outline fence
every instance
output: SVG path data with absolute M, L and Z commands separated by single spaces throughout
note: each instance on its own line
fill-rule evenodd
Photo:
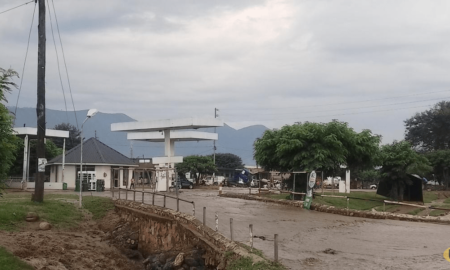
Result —
M 152 205 L 155 205 L 155 196 L 159 196 L 163 197 L 163 205 L 162 207 L 166 208 L 166 198 L 170 198 L 176 200 L 176 211 L 180 212 L 179 211 L 179 203 L 180 201 L 193 204 L 192 205 L 193 209 L 192 212 L 194 217 L 195 215 L 195 203 L 194 201 L 190 201 L 176 197 L 156 192 L 146 191 L 131 189 L 118 188 L 118 198 L 121 199 L 121 191 L 125 189 L 125 200 L 128 200 L 128 193 L 131 192 L 133 193 L 133 201 L 136 201 L 136 193 L 141 193 L 141 200 L 143 204 L 147 204 L 145 202 L 145 194 L 151 194 L 152 196 Z M 111 189 L 112 193 L 112 196 L 115 197 L 115 188 Z
M 155 205 L 155 197 L 158 196 L 163 197 L 163 205 L 162 207 L 166 208 L 166 198 L 168 198 L 176 200 L 176 211 L 180 212 L 179 202 L 181 201 L 192 204 L 192 214 L 195 218 L 195 202 L 186 200 L 178 197 L 168 195 L 155 192 L 138 190 L 121 188 L 113 188 L 111 190 L 113 198 L 118 189 L 118 199 L 132 200 L 136 202 L 136 193 L 141 193 L 141 202 L 146 205 L 145 198 L 146 194 L 151 194 L 152 198 L 152 204 L 150 205 Z M 253 250 L 253 238 L 258 236 L 254 236 L 253 231 L 253 224 L 249 224 L 249 241 L 239 241 L 242 242 L 249 243 L 250 249 Z M 274 261 L 278 263 L 278 234 L 274 234 Z M 239 242 L 234 240 L 234 233 L 233 218 L 230 218 L 230 237 L 231 241 Z M 219 217 L 218 213 L 215 213 L 215 231 L 218 232 L 219 228 Z M 203 207 L 203 225 L 206 226 L 206 207 Z M 128 198 L 128 193 L 132 192 L 132 198 Z M 125 191 L 125 194 L 122 194 L 122 191 Z M 124 198 L 121 196 L 125 196 Z

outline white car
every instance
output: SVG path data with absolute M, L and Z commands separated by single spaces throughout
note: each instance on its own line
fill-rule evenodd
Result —
M 425 184 L 430 185 L 440 185 L 438 181 L 432 180 L 429 181 Z

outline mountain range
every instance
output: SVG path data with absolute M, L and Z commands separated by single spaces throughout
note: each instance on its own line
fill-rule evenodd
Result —
M 111 123 L 128 122 L 137 121 L 123 113 L 105 113 L 99 112 L 92 118 L 83 125 L 83 136 L 86 140 L 91 137 L 95 137 L 107 145 L 128 157 L 146 157 L 163 156 L 164 152 L 164 143 L 155 143 L 135 141 L 132 142 L 126 139 L 126 132 L 111 132 Z M 223 127 L 219 127 L 216 131 L 219 135 L 219 139 L 216 143 L 216 153 L 232 153 L 239 156 L 245 165 L 255 165 L 256 163 L 253 158 L 253 144 L 256 138 L 261 137 L 268 128 L 262 125 L 257 125 L 251 126 L 237 130 L 225 124 Z M 46 109 L 46 129 L 53 129 L 55 125 L 63 123 L 69 123 L 81 129 L 81 125 L 86 118 L 87 110 L 76 111 L 76 113 L 49 109 Z M 209 155 L 213 153 L 213 141 L 201 141 L 199 142 L 176 142 L 175 147 L 175 154 L 183 156 L 194 155 Z M 15 124 L 15 127 L 36 127 L 37 123 L 36 108 L 17 108 Z M 213 132 L 212 128 L 208 129 L 199 129 L 202 131 Z M 14 107 L 8 107 L 9 111 L 14 111 Z

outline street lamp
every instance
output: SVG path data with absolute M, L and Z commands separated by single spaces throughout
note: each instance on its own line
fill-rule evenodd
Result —
M 83 123 L 82 123 L 80 135 L 81 137 L 81 148 L 80 169 L 79 188 L 79 206 L 81 209 L 82 205 L 82 184 L 83 172 L 82 168 L 83 150 L 83 126 L 86 121 L 94 116 L 98 111 L 97 109 L 90 109 L 87 114 L 87 116 Z

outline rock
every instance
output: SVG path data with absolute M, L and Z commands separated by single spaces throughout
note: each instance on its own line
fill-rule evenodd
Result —
M 29 222 L 33 222 L 39 220 L 39 216 L 34 212 L 28 212 L 26 217 L 26 221 Z
M 197 261 L 193 258 L 191 257 L 187 257 L 184 259 L 184 263 L 188 265 L 190 267 L 198 266 L 198 265 Z
M 182 265 L 184 260 L 184 253 L 179 253 L 176 257 L 173 264 L 174 267 L 177 267 Z
M 41 222 L 39 226 L 40 230 L 50 230 L 51 228 L 51 224 L 47 222 Z
M 162 269 L 165 270 L 172 270 L 173 268 L 173 262 L 170 262 L 170 261 L 166 263 Z

